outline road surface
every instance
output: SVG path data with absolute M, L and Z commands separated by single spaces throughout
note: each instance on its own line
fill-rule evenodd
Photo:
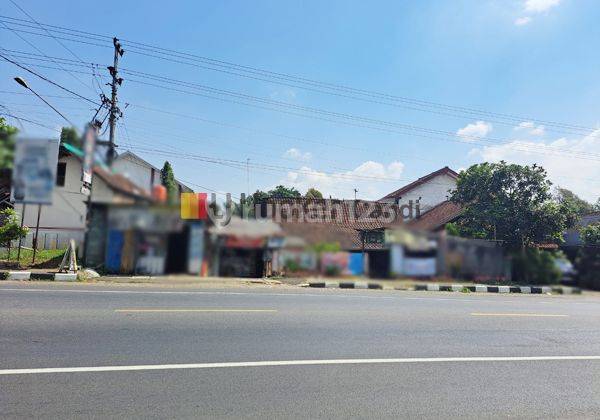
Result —
M 195 290 L 180 288 L 0 283 L 0 416 L 4 418 L 42 417 L 49 418 L 380 418 L 384 417 L 465 418 L 525 417 L 530 418 L 594 418 L 600 413 L 600 299 L 587 296 L 519 296 L 354 290 L 262 289 Z

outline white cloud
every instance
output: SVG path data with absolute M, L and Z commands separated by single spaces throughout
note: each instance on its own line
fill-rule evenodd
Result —
M 523 16 L 525 17 L 520 17 L 515 20 L 514 23 L 517 26 L 522 26 L 527 24 L 531 22 L 531 17 L 527 16 Z
M 531 121 L 524 121 L 526 122 L 522 122 L 517 126 L 514 129 L 518 131 L 522 131 L 535 136 L 541 136 L 545 134 L 545 127 L 542 125 L 537 125 L 537 126 Z
M 487 136 L 492 130 L 492 125 L 483 121 L 479 121 L 470 124 L 458 130 L 456 134 L 462 138 L 467 141 L 474 141 L 479 138 L 483 138 Z
M 541 13 L 547 11 L 552 8 L 560 4 L 561 0 L 526 0 L 524 6 L 525 12 L 530 13 Z
M 297 96 L 296 91 L 290 88 L 282 88 L 284 89 L 277 90 L 270 93 L 270 98 L 274 100 L 283 101 L 293 101 L 296 97 Z
M 524 12 L 527 16 L 518 17 L 513 23 L 517 26 L 522 26 L 527 24 L 531 22 L 532 18 L 530 15 L 540 14 L 548 11 L 552 8 L 560 4 L 561 0 L 525 0 L 523 7 Z
M 402 175 L 405 165 L 397 160 L 387 165 L 373 161 L 366 161 L 351 171 L 324 172 L 305 166 L 296 171 L 290 171 L 279 183 L 287 186 L 294 187 L 303 193 L 310 188 L 315 188 L 323 193 L 324 197 L 344 198 L 349 199 L 354 197 L 354 188 L 359 190 L 357 197 L 361 199 L 378 199 L 397 188 L 399 184 L 403 184 L 404 181 L 392 181 Z
M 296 148 L 291 148 L 286 151 L 283 155 L 283 157 L 284 157 L 304 162 L 306 162 L 312 159 L 312 154 L 309 152 L 303 152 Z
M 584 137 L 575 139 L 560 138 L 553 141 L 545 141 L 515 140 L 501 145 L 485 147 L 481 149 L 475 149 L 476 154 L 486 161 L 496 162 L 502 160 L 513 163 L 524 164 L 530 164 L 537 163 L 546 169 L 550 178 L 555 185 L 559 185 L 572 190 L 581 197 L 591 202 L 595 202 L 600 196 L 600 164 L 596 156 L 600 155 L 600 128 Z M 580 153 L 579 157 L 575 157 L 572 153 Z

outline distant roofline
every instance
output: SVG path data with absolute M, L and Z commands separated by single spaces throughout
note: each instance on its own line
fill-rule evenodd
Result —
M 433 178 L 440 175 L 447 175 L 457 180 L 459 174 L 447 166 L 442 168 L 420 178 L 383 197 L 379 201 L 391 198 L 397 198 L 397 196 L 404 194 L 423 184 Z
M 108 187 L 123 194 L 137 198 L 142 198 L 146 200 L 153 201 L 153 199 L 149 192 L 144 189 L 123 176 L 118 174 L 111 173 L 109 168 L 96 158 L 96 164 L 93 168 L 93 173 L 105 182 Z M 60 147 L 65 150 L 72 156 L 82 162 L 83 161 L 84 153 L 81 149 L 66 143 L 61 143 Z M 118 183 L 120 182 L 117 178 L 123 180 L 129 184 L 130 189 L 126 188 Z
M 162 171 L 138 155 L 133 152 L 129 151 L 131 150 L 127 150 L 123 153 L 118 155 L 116 159 L 118 159 L 122 157 L 127 155 L 131 156 L 136 159 L 139 160 L 150 167 L 151 168 L 158 172 Z M 189 190 L 193 190 L 194 189 L 190 187 L 184 183 L 176 179 L 175 180 L 176 182 L 182 186 L 191 189 Z

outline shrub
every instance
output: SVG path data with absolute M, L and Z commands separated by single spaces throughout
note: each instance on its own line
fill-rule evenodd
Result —
M 297 272 L 300 270 L 300 266 L 299 263 L 292 259 L 289 259 L 285 261 L 285 267 L 286 271 L 292 273 Z
M 561 273 L 555 263 L 555 258 L 553 254 L 547 251 L 540 250 L 536 248 L 529 248 L 524 252 L 514 253 L 512 260 L 512 273 L 513 281 L 525 284 L 534 284 L 538 285 L 559 283 L 561 277 Z
M 341 273 L 341 268 L 335 265 L 329 265 L 325 267 L 325 274 L 332 277 L 337 276 Z
M 25 237 L 30 230 L 25 226 L 21 228 L 16 212 L 12 208 L 8 208 L 0 211 L 0 245 L 7 246 L 12 241 Z
M 580 236 L 583 242 L 583 246 L 579 254 L 576 265 L 578 273 L 578 277 L 580 286 L 593 289 L 600 290 L 600 222 L 583 227 L 580 231 Z

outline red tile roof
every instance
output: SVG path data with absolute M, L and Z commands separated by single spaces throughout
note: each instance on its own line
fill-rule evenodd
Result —
M 388 227 L 396 227 L 403 224 L 401 213 L 397 205 L 372 201 L 299 198 L 292 198 L 288 199 L 271 199 L 265 200 L 264 205 L 270 205 L 273 212 L 271 216 L 274 220 L 279 222 L 284 232 L 288 235 L 303 238 L 307 244 L 330 243 L 339 243 L 342 250 L 353 250 L 357 251 L 362 249 L 362 231 L 382 231 Z M 365 243 L 364 248 L 366 250 L 383 248 L 383 243 Z M 276 218 L 277 205 L 280 210 L 280 217 Z M 312 222 L 305 222 L 309 216 Z M 266 217 L 265 208 L 262 217 Z
M 322 243 L 338 243 L 341 250 L 362 250 L 362 243 L 360 231 L 338 225 L 315 224 L 305 223 L 280 223 L 281 227 L 286 236 L 291 237 L 298 237 L 303 239 L 307 245 L 314 245 Z M 365 244 L 365 249 L 380 249 L 382 245 L 376 244 Z
M 422 214 L 419 218 L 413 219 L 406 224 L 411 228 L 421 230 L 434 231 L 440 229 L 448 223 L 451 222 L 460 216 L 462 210 L 460 206 L 450 201 L 445 201 L 428 210 L 428 211 Z
M 285 223 L 305 222 L 309 217 L 313 224 L 319 224 L 336 225 L 359 230 L 366 230 L 397 226 L 403 224 L 401 213 L 398 206 L 394 204 L 360 200 L 345 200 L 302 198 L 290 198 L 282 199 L 272 198 L 264 201 L 263 203 L 271 206 L 273 219 Z M 280 219 L 277 219 L 276 208 L 280 208 Z
M 446 166 L 446 167 L 440 169 L 420 178 L 405 186 L 387 195 L 380 200 L 384 200 L 392 198 L 398 198 L 404 194 L 423 184 L 439 175 L 447 175 L 455 179 L 458 177 L 458 173 Z

